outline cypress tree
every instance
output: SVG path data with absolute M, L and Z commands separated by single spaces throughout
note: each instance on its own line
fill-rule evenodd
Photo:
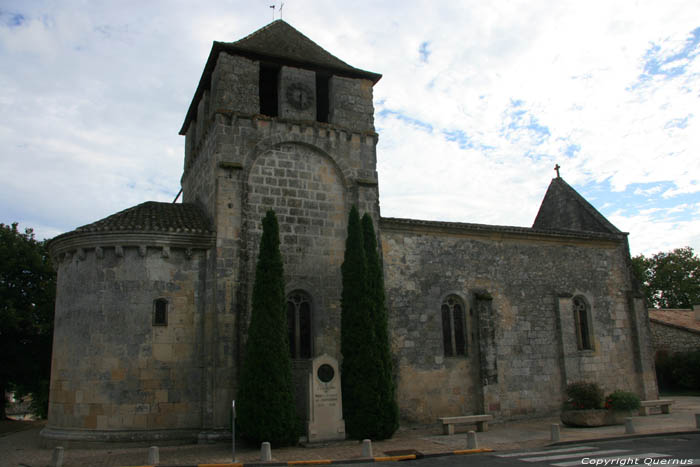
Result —
M 371 216 L 366 212 L 362 218 L 362 222 L 364 241 L 364 250 L 366 258 L 367 268 L 366 276 L 367 280 L 367 296 L 369 300 L 369 307 L 376 340 L 376 355 L 379 372 L 375 390 L 378 396 L 379 406 L 376 415 L 376 426 L 374 439 L 389 439 L 398 428 L 398 407 L 395 397 L 395 390 L 388 330 L 388 320 L 385 302 L 385 296 L 382 265 L 379 257 L 375 232 Z
M 251 320 L 238 393 L 237 427 L 242 437 L 256 443 L 267 441 L 274 445 L 296 444 L 298 438 L 287 330 L 285 306 L 283 264 L 279 246 L 279 228 L 274 211 L 268 210 L 263 221 L 263 229 L 256 269 L 253 291 Z
M 375 435 L 376 413 L 379 402 L 375 389 L 379 369 L 376 363 L 376 340 L 374 327 L 371 323 L 371 319 L 367 289 L 366 264 L 363 235 L 359 214 L 354 205 L 350 211 L 344 261 L 341 268 L 343 288 L 341 298 L 341 351 L 343 358 L 341 367 L 342 381 L 343 414 L 348 435 L 355 439 L 371 438 Z

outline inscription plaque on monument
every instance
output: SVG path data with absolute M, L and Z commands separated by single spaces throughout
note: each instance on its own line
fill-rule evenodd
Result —
M 337 361 L 328 355 L 323 355 L 314 359 L 309 377 L 309 411 L 308 438 L 310 442 L 334 440 L 345 440 L 345 426 L 342 414 L 341 379 Z

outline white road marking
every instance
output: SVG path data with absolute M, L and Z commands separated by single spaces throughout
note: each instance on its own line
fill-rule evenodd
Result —
M 598 449 L 596 447 L 584 446 L 579 446 L 577 447 L 565 448 L 559 449 L 538 451 L 534 452 L 529 452 L 525 451 L 505 454 L 498 454 L 494 457 L 509 457 L 526 456 L 542 454 L 559 453 L 578 451 L 582 451 L 594 449 Z

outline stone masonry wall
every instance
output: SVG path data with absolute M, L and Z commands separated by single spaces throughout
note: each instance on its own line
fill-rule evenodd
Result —
M 653 345 L 656 352 L 661 351 L 665 351 L 670 353 L 677 352 L 695 351 L 700 349 L 700 333 L 671 326 L 652 321 L 650 322 L 653 341 Z
M 121 248 L 107 247 L 69 255 L 58 264 L 59 274 L 49 415 L 52 429 L 113 431 L 128 430 L 199 429 L 201 422 L 201 356 L 199 298 L 201 292 L 199 278 L 205 260 L 204 251 L 195 251 L 190 258 L 182 249 L 170 249 L 166 258 L 162 248 L 130 247 Z M 168 300 L 167 326 L 153 326 L 154 301 L 157 297 Z
M 261 221 L 268 209 L 274 209 L 280 225 L 280 246 L 285 268 L 285 281 L 289 292 L 296 289 L 304 289 L 313 299 L 313 315 L 314 355 L 328 354 L 339 359 L 341 275 L 339 270 L 343 260 L 348 210 L 344 183 L 340 173 L 333 161 L 309 147 L 295 144 L 284 144 L 261 155 L 255 161 L 249 173 L 247 208 L 248 229 L 247 248 L 251 258 L 256 258 L 261 234 Z M 254 275 L 255 261 L 250 261 L 248 273 Z
M 560 410 L 565 383 L 581 379 L 596 381 L 607 391 L 623 389 L 641 392 L 640 376 L 635 372 L 633 339 L 625 289 L 629 288 L 623 244 L 577 241 L 536 240 L 525 236 L 481 233 L 435 228 L 413 227 L 382 219 L 381 235 L 393 349 L 397 359 L 399 404 L 403 419 L 433 423 L 438 416 L 456 415 L 482 410 L 504 419 L 548 414 Z M 470 315 L 476 315 L 467 332 L 472 341 L 478 341 L 482 367 L 476 373 L 466 368 L 479 363 L 474 351 L 469 357 L 447 358 L 443 356 L 440 305 L 447 294 L 457 294 L 468 303 Z M 558 330 L 558 293 L 585 296 L 592 306 L 594 351 L 575 351 L 566 366 L 560 354 L 563 341 L 571 330 Z M 453 398 L 460 391 L 466 392 L 464 401 Z M 434 389 L 428 398 L 424 393 L 428 384 Z M 482 296 L 490 297 L 483 306 L 478 304 Z
M 374 110 L 372 100 L 373 83 L 368 80 L 352 79 L 337 76 L 333 76 L 329 82 L 330 93 L 329 122 L 358 132 L 374 131 Z

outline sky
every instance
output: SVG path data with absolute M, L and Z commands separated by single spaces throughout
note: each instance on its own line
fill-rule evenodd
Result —
M 353 66 L 384 75 L 374 88 L 375 126 L 380 136 L 377 150 L 381 216 L 530 227 L 558 163 L 562 177 L 622 231 L 629 232 L 630 253 L 647 255 L 689 245 L 700 253 L 700 94 L 700 1 L 692 0 L 416 1 L 371 1 L 285 0 L 281 12 L 283 19 L 328 51 Z M 178 135 L 213 41 L 236 41 L 280 17 L 280 0 L 180 1 L 0 0 L 0 222 L 34 228 L 37 238 L 49 238 L 148 200 L 173 201 L 180 188 L 184 154 L 184 137 Z

